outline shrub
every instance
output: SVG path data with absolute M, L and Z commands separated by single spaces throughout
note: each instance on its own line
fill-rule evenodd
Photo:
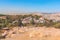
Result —
M 53 25 L 53 27 L 58 28 L 60 28 L 60 23 L 55 23 L 57 24 Z

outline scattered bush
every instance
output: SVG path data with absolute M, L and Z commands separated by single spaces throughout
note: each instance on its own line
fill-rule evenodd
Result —
M 53 25 L 53 27 L 58 28 L 60 28 L 60 23 L 56 23 L 58 24 Z
M 6 15 L 6 19 L 0 19 L 0 29 L 6 27 L 11 27 L 15 26 L 13 27 L 20 26 L 37 26 L 35 27 L 39 26 L 42 27 L 40 26 L 52 27 L 60 28 L 60 23 L 58 22 L 53 22 L 53 20 L 49 20 L 45 18 L 44 17 L 45 22 L 43 23 L 35 23 L 34 19 L 39 20 L 40 17 L 43 17 L 40 15 L 41 16 L 35 15 L 29 14 L 31 15 Z M 29 24 L 23 24 L 22 21 L 24 18 L 28 18 L 26 17 L 31 17 L 33 19 L 31 19 Z M 12 25 L 13 21 L 15 21 L 15 20 L 19 21 L 17 22 L 13 24 Z M 3 16 L 2 14 L 1 16 Z

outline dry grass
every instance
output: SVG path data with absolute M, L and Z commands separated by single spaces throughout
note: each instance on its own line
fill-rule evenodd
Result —
M 10 36 L 8 33 L 9 37 L 8 35 L 6 39 L 3 40 L 60 40 L 60 29 L 51 28 L 41 27 L 30 27 L 32 28 L 25 27 L 23 28 L 22 26 L 21 29 L 20 27 L 18 31 L 18 28 L 13 28 L 13 29 L 16 33 L 17 34 L 12 34 L 11 32 Z

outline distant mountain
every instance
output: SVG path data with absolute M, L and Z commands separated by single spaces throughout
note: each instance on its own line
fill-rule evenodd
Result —
M 0 13 L 0 14 L 9 15 L 30 15 L 28 14 L 37 15 L 60 15 L 60 12 L 54 13 L 50 13 L 38 12 L 28 12 L 26 13 L 22 12 L 24 13 L 14 12 L 8 12 L 6 13 Z

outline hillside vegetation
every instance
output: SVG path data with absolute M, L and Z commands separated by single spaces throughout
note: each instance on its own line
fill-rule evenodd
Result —
M 0 29 L 4 28 L 4 27 L 15 27 L 15 26 L 20 26 L 21 27 L 21 26 L 35 26 L 36 28 L 37 26 L 46 26 L 46 27 L 50 27 L 53 26 L 53 27 L 57 27 L 60 28 L 60 25 L 59 24 L 60 24 L 60 20 L 54 19 L 53 17 L 55 17 L 53 14 L 53 17 L 50 18 L 50 15 L 52 16 L 51 14 L 49 15 L 49 16 L 47 15 L 47 17 L 45 15 L 44 16 L 43 15 L 32 15 L 32 14 L 29 14 L 29 15 L 2 15 L 2 14 L 0 15 Z M 47 17 L 49 17 L 47 18 Z M 56 17 L 57 17 L 57 16 Z M 59 17 L 58 17 L 59 18 Z M 50 19 L 49 19 L 50 18 Z
M 16 40 L 18 39 L 18 38 L 22 40 L 26 39 L 25 40 L 35 40 L 34 38 L 36 38 L 36 40 L 45 40 L 48 39 L 49 40 L 52 37 L 52 40 L 53 40 L 53 37 L 55 38 L 55 37 L 58 37 L 58 39 L 55 40 L 58 40 L 60 38 L 60 36 L 55 36 L 55 35 L 59 35 L 60 32 L 59 30 L 60 30 L 60 19 L 59 18 L 60 18 L 60 16 L 55 14 L 53 15 L 53 14 L 51 14 L 50 15 L 48 14 L 48 15 L 43 14 L 43 15 L 29 14 L 29 15 L 0 15 L 0 39 L 4 39 L 7 35 L 8 39 L 5 40 L 8 40 L 10 36 L 11 37 L 11 34 L 13 34 L 14 37 L 11 38 L 15 38 L 15 36 L 17 37 Z M 40 37 L 41 35 L 45 35 L 40 39 Z M 52 34 L 49 34 L 50 33 L 50 30 Z M 2 36 L 2 33 L 4 36 Z M 10 34 L 10 32 L 12 33 Z M 32 33 L 31 35 L 30 33 Z M 46 35 L 44 33 L 46 33 Z M 26 38 L 24 38 L 25 36 Z M 17 31 L 17 34 L 16 34 Z M 16 30 L 15 29 L 16 28 Z M 43 33 L 43 32 L 45 32 Z M 53 35 L 53 34 L 55 34 Z M 23 36 L 21 37 L 21 36 Z M 21 29 L 21 30 L 20 30 Z M 8 32 L 7 32 L 8 31 Z M 12 32 L 11 32 L 12 31 Z M 57 31 L 58 31 L 58 32 Z M 6 33 L 7 32 L 7 33 Z M 56 33 L 57 32 L 57 33 Z M 36 34 L 35 34 L 36 33 Z M 41 33 L 41 34 L 40 33 Z M 15 35 L 15 36 L 14 36 Z M 40 36 L 39 35 L 40 35 Z M 46 37 L 46 38 L 45 38 Z M 12 39 L 11 40 L 12 40 Z M 14 39 L 15 40 L 15 39 Z

